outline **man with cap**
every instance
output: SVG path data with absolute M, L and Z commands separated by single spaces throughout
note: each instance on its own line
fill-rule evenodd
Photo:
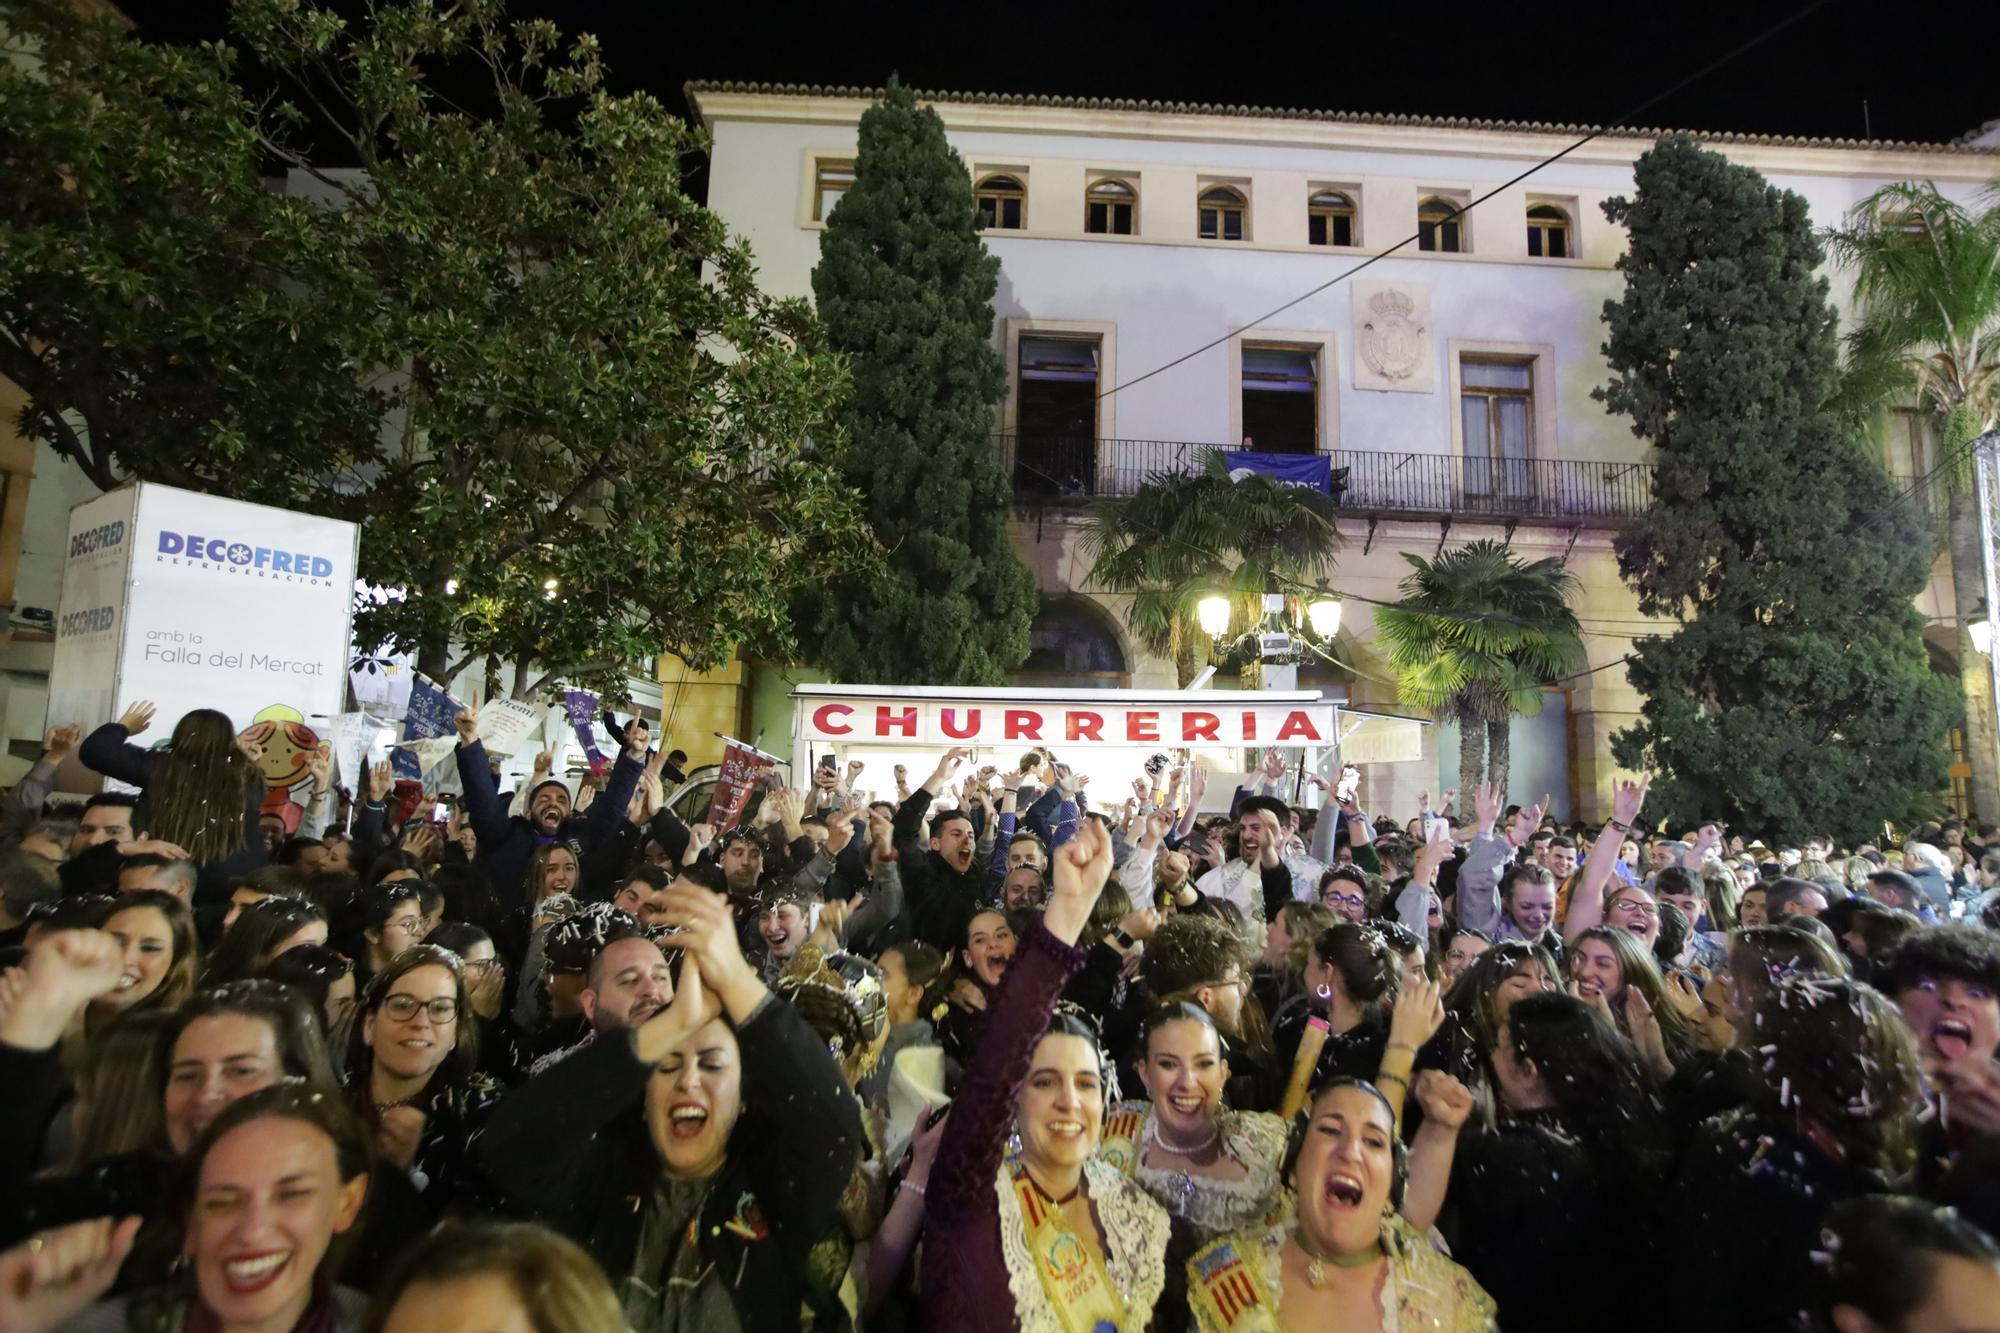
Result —
M 539 1074 L 601 1037 L 633 1030 L 672 1001 L 674 990 L 671 966 L 652 933 L 621 913 L 604 915 L 604 935 L 586 965 L 578 998 L 586 1029 L 580 1040 L 537 1059 L 530 1073 Z
M 625 813 L 647 759 L 647 732 L 637 721 L 628 728 L 625 747 L 614 767 L 604 791 L 585 817 L 574 816 L 569 788 L 557 778 L 544 779 L 530 790 L 526 816 L 510 816 L 499 795 L 482 743 L 477 737 L 478 712 L 476 706 L 463 708 L 454 719 L 459 738 L 456 758 L 464 795 L 464 806 L 477 839 L 476 864 L 501 904 L 516 907 L 527 906 L 526 872 L 536 848 L 557 838 L 572 839 L 587 850 L 610 836 Z

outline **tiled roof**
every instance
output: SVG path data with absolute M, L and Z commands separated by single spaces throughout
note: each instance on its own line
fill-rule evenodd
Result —
M 1573 138 L 1598 131 L 1617 137 L 1651 140 L 1673 133 L 1687 133 L 1707 143 L 1754 145 L 1770 147 L 2000 155 L 2000 147 L 1970 146 L 1970 134 L 1948 143 L 1933 143 L 1627 127 L 1608 132 L 1589 125 L 1476 118 L 1366 113 L 1159 100 L 912 89 L 918 101 L 946 104 L 1288 120 L 1407 128 L 1549 134 Z M 704 93 L 876 100 L 884 96 L 885 89 L 860 86 L 693 80 L 683 87 L 692 104 Z

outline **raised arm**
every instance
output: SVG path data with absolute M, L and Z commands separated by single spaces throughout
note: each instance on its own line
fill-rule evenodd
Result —
M 991 1206 L 990 1193 L 1014 1116 L 1014 1103 L 1056 1000 L 1068 978 L 1083 966 L 1087 954 L 1075 946 L 1111 870 L 1110 838 L 1094 824 L 1086 824 L 1052 861 L 1054 887 L 1041 922 L 1029 928 L 991 1001 L 983 1033 L 964 1074 L 931 1177 L 927 1203 L 933 1217 Z
M 506 834 L 510 817 L 500 801 L 483 743 L 477 737 L 478 711 L 476 705 L 462 709 L 453 720 L 459 739 L 455 754 L 466 809 L 478 841 L 486 847 L 495 847 Z
M 1405 1219 L 1420 1231 L 1427 1231 L 1434 1225 L 1446 1197 L 1459 1134 L 1474 1106 L 1474 1096 L 1460 1081 L 1441 1070 L 1427 1069 L 1417 1076 L 1412 1092 L 1425 1116 L 1410 1145 L 1407 1185 L 1401 1211 Z
M 1585 930 L 1600 924 L 1603 920 L 1605 892 L 1625 836 L 1630 833 L 1641 809 L 1650 783 L 1650 774 L 1645 774 L 1636 783 L 1622 781 L 1614 787 L 1613 814 L 1592 846 L 1570 895 L 1564 926 L 1564 943 L 1571 943 Z
M 1483 783 L 1474 789 L 1475 821 L 1474 836 L 1457 878 L 1455 913 L 1462 925 L 1477 930 L 1496 940 L 1502 912 L 1498 881 L 1513 847 L 1496 833 L 1495 827 L 1505 795 L 1497 785 Z
M 40 816 L 42 808 L 52 789 L 60 763 L 78 748 L 82 734 L 81 726 L 72 724 L 49 729 L 45 737 L 44 750 L 40 758 L 14 785 L 0 803 L 0 841 L 11 843 L 19 840 Z
M 103 775 L 135 787 L 144 787 L 153 758 L 149 751 L 129 743 L 129 737 L 140 734 L 148 728 L 156 710 L 151 701 L 138 701 L 131 705 L 118 720 L 99 727 L 83 740 L 78 757 L 86 766 Z

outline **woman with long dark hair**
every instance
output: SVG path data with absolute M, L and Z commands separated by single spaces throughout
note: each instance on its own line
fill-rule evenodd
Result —
M 147 730 L 157 710 L 151 702 L 133 703 L 118 720 L 100 727 L 84 740 L 78 752 L 80 761 L 98 773 L 141 789 L 142 797 L 134 815 L 134 828 L 184 850 L 199 865 L 201 885 L 214 890 L 266 863 L 269 856 L 257 822 L 267 786 L 257 764 L 241 744 L 229 716 L 213 709 L 194 709 L 177 720 L 167 747 L 150 750 L 130 744 L 129 739 Z
M 498 1083 L 478 1071 L 478 1032 L 458 955 L 425 943 L 404 950 L 368 982 L 351 1040 L 346 1074 L 351 1101 L 373 1133 L 377 1154 L 408 1175 L 433 1215 L 451 1200 L 476 1203 L 483 1195 L 471 1148 L 500 1092 Z
M 802 1308 L 810 1306 L 820 1329 L 845 1326 L 836 1296 L 811 1285 L 809 1255 L 836 1222 L 839 1202 L 866 1140 L 858 1105 L 829 1049 L 791 1006 L 776 998 L 743 956 L 726 898 L 702 888 L 678 883 L 663 896 L 663 911 L 686 960 L 671 1003 L 622 1038 L 598 1040 L 566 1059 L 554 1074 L 531 1079 L 502 1102 L 478 1146 L 481 1159 L 511 1199 L 583 1246 L 617 1282 L 625 1317 L 638 1333 L 703 1333 L 712 1328 L 758 1333 L 799 1328 Z
M 248 905 L 225 931 L 208 958 L 202 985 L 209 986 L 250 978 L 261 974 L 276 956 L 294 947 L 326 944 L 329 930 L 327 913 L 315 904 L 302 898 L 270 897 Z
M 1922 1094 L 1916 1045 L 1894 1005 L 1870 987 L 1850 980 L 1800 974 L 1765 987 L 1751 1016 L 1763 1080 L 1754 1104 L 1708 1121 L 1683 1159 L 1673 1194 L 1680 1213 L 1673 1231 L 1679 1250 L 1663 1271 L 1701 1275 L 1703 1281 L 1670 1284 L 1679 1326 L 1757 1333 L 1790 1327 L 1818 1279 L 1813 1259 L 1827 1208 L 1857 1195 L 1898 1189 L 1911 1179 L 1916 1165 L 1916 1113 Z
M 1647 1262 L 1653 1246 L 1644 1229 L 1635 1231 L 1626 1219 L 1650 1215 L 1666 1160 L 1662 1127 L 1649 1099 L 1636 1052 L 1601 1009 L 1574 996 L 1549 992 L 1528 995 L 1507 1008 L 1488 1061 L 1493 1097 L 1468 1126 L 1473 1100 L 1461 1083 L 1436 1070 L 1419 1076 L 1414 1092 L 1426 1115 L 1412 1145 L 1407 1218 L 1421 1230 L 1439 1218 L 1453 1254 L 1496 1300 L 1502 1329 L 1561 1332 L 1602 1328 L 1605 1304 L 1625 1288 L 1628 1262 Z M 1558 1249 L 1564 1258 L 1552 1286 L 1549 1259 Z
M 1670 984 L 1653 957 L 1630 932 L 1600 925 L 1585 929 L 1570 943 L 1571 994 L 1605 1010 L 1637 1048 L 1651 1073 L 1663 1083 L 1694 1058 L 1699 1048 L 1698 1033 L 1681 1006 L 1699 1004 L 1699 993 L 1685 987 L 1678 977 Z
M 1107 1062 L 1088 1022 L 1053 1010 L 1065 981 L 1083 967 L 1088 953 L 1075 944 L 1112 869 L 1110 838 L 1099 823 L 1087 819 L 1053 857 L 1053 891 L 1042 919 L 1028 930 L 992 996 L 984 1032 L 971 1058 L 928 1177 L 922 1271 L 923 1327 L 969 1332 L 1082 1328 L 1135 1333 L 1150 1326 L 1161 1289 L 1169 1224 L 1165 1210 L 1116 1167 L 1095 1156 L 1112 1092 Z M 1020 1148 L 1010 1161 L 1010 1130 Z
M 366 1297 L 335 1284 L 341 1238 L 355 1227 L 368 1191 L 370 1162 L 366 1131 L 339 1101 L 308 1085 L 287 1083 L 258 1091 L 236 1101 L 211 1124 L 190 1155 L 190 1190 L 181 1213 L 187 1222 L 182 1252 L 193 1281 L 156 1286 L 93 1306 L 66 1327 L 82 1333 L 201 1333 L 205 1330 L 268 1330 L 272 1333 L 352 1333 L 359 1325 Z

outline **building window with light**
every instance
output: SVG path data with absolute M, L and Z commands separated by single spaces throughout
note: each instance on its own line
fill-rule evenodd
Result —
M 1203 189 L 1198 197 L 1198 234 L 1202 239 L 1237 241 L 1245 239 L 1247 232 L 1247 201 L 1243 193 L 1234 187 L 1219 185 Z
M 819 159 L 815 165 L 813 221 L 824 223 L 847 191 L 855 183 L 855 164 L 851 159 Z
M 1357 210 L 1352 197 L 1346 192 L 1328 189 L 1315 192 L 1308 201 L 1308 243 L 1317 246 L 1348 247 L 1357 245 Z
M 1573 257 L 1572 226 L 1569 214 L 1559 206 L 1547 203 L 1539 203 L 1530 206 L 1527 212 L 1527 231 L 1528 253 L 1530 257 L 1563 259 Z
M 1457 253 L 1463 250 L 1463 228 L 1458 204 L 1443 196 L 1433 195 L 1421 201 L 1418 212 L 1419 232 L 1419 249 L 1428 252 Z
M 981 178 L 975 185 L 975 207 L 980 228 L 988 230 L 1016 230 L 1025 228 L 1027 199 L 1026 187 L 1019 176 L 1008 174 L 992 174 Z
M 1319 448 L 1319 349 L 1309 346 L 1277 344 L 1245 344 L 1241 354 L 1240 406 L 1243 448 L 1264 452 L 1310 454 Z
M 1086 192 L 1086 232 L 1091 234 L 1136 235 L 1136 187 L 1126 179 L 1104 178 L 1093 182 Z

